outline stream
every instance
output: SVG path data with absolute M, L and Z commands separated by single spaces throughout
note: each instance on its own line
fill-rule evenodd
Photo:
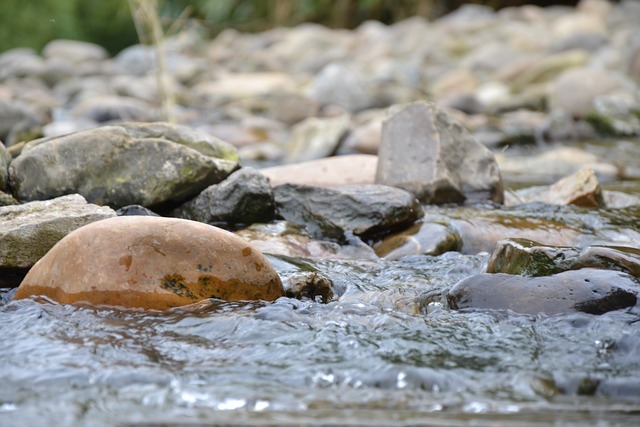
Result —
M 328 303 L 282 298 L 273 303 L 232 303 L 211 301 L 163 312 L 55 304 L 45 300 L 10 300 L 16 289 L 1 289 L 0 318 L 0 425 L 55 426 L 294 425 L 406 426 L 410 425 L 611 426 L 635 424 L 640 421 L 640 307 L 603 314 L 523 315 L 497 310 L 448 310 L 442 294 L 463 278 L 483 271 L 489 255 L 485 250 L 470 255 L 462 251 L 437 256 L 415 255 L 395 260 L 361 260 L 297 259 L 331 279 L 338 298 Z M 486 216 L 517 226 L 517 218 L 554 218 L 581 233 L 580 245 L 605 242 L 638 246 L 638 208 L 593 210 L 526 205 L 489 211 L 475 207 L 441 208 L 431 215 L 445 215 L 458 220 Z M 296 271 L 291 262 L 271 255 L 267 256 L 283 279 Z M 637 195 L 632 181 L 607 184 Z

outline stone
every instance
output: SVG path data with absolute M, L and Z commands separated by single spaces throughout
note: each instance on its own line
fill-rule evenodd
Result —
M 475 140 L 472 135 L 443 110 L 428 102 L 418 102 L 398 107 L 384 123 L 375 183 L 402 188 L 414 194 L 422 202 L 431 204 L 490 201 L 501 203 L 503 199 L 502 181 L 498 165 L 492 153 L 484 146 Z
M 249 242 L 260 251 L 267 254 L 298 258 L 329 259 L 363 260 L 363 259 L 374 260 L 378 259 L 372 248 L 357 238 L 353 238 L 342 245 L 333 241 L 313 239 L 301 226 L 284 221 L 274 221 L 267 224 L 255 224 L 234 233 Z
M 598 179 L 593 169 L 588 167 L 581 169 L 569 176 L 563 178 L 549 186 L 535 186 L 515 191 L 509 194 L 505 203 L 508 206 L 523 203 L 528 203 L 537 202 L 555 205 L 573 205 L 588 208 L 603 208 L 606 206 L 602 190 Z
M 55 58 L 60 58 L 72 63 L 79 63 L 87 61 L 101 61 L 108 58 L 108 53 L 106 49 L 101 46 L 92 43 L 76 40 L 57 39 L 50 42 L 45 45 L 42 51 L 43 56 L 48 59 Z
M 4 141 L 8 147 L 20 141 L 18 135 L 34 129 L 36 134 L 48 120 L 45 113 L 38 107 L 19 101 L 6 101 L 0 100 L 0 140 Z
M 373 89 L 377 84 L 367 75 L 353 68 L 353 66 L 340 63 L 330 63 L 315 75 L 307 90 L 310 97 L 323 105 L 336 105 L 341 107 L 350 112 L 356 112 L 381 106 Z
M 450 251 L 459 251 L 462 247 L 463 243 L 460 235 L 451 225 L 444 222 L 419 222 L 404 230 L 387 236 L 382 240 L 373 246 L 377 255 L 388 260 L 394 260 L 405 256 L 422 254 L 426 255 L 437 256 Z
M 537 155 L 519 155 L 507 157 L 501 154 L 496 156 L 503 178 L 512 182 L 526 181 L 527 182 L 548 183 L 550 184 L 576 172 L 585 167 L 593 169 L 601 182 L 614 181 L 619 173 L 619 169 L 615 165 L 605 162 L 601 157 L 576 147 L 561 147 L 543 151 Z
M 580 269 L 542 277 L 525 277 L 507 274 L 478 274 L 462 280 L 450 289 L 447 296 L 449 307 L 453 309 L 492 309 L 509 310 L 523 314 L 542 314 L 551 315 L 563 313 L 582 312 L 596 315 L 635 306 L 637 302 L 637 294 L 640 289 L 640 283 L 633 277 L 624 273 L 604 270 Z
M 32 202 L 18 205 L 0 207 L 0 268 L 28 268 L 32 266 L 50 250 L 58 241 L 77 228 L 96 221 L 116 216 L 112 209 L 87 203 L 82 196 L 76 194 L 60 197 L 52 200 Z
M 127 205 L 115 211 L 118 216 L 161 216 L 156 213 L 145 207 L 140 205 Z
M 277 216 L 306 228 L 312 236 L 322 239 L 331 239 L 343 243 L 351 233 L 363 239 L 371 238 L 378 234 L 409 226 L 422 216 L 422 209 L 417 199 L 410 193 L 401 189 L 380 185 L 352 185 L 335 188 L 325 188 L 291 184 L 284 184 L 274 188 L 274 194 Z
M 568 70 L 549 83 L 548 96 L 549 109 L 559 109 L 567 111 L 574 117 L 586 117 L 593 109 L 593 102 L 599 95 L 610 95 L 619 93 L 624 97 L 638 92 L 638 87 L 631 80 L 611 71 L 593 68 L 580 67 Z
M 159 123 L 145 124 L 129 124 L 106 126 L 63 136 L 33 141 L 25 146 L 21 154 L 12 161 L 9 170 L 11 185 L 15 196 L 21 201 L 49 199 L 65 194 L 78 193 L 84 196 L 89 202 L 116 208 L 133 204 L 138 204 L 151 208 L 179 204 L 196 195 L 210 185 L 220 182 L 238 167 L 235 149 L 209 135 L 196 132 L 182 126 Z
M 159 115 L 156 108 L 151 104 L 133 97 L 101 95 L 97 96 L 88 97 L 76 103 L 74 107 L 71 111 L 71 115 L 79 118 L 91 120 L 100 123 L 105 123 L 115 121 L 151 121 L 158 120 Z
M 42 295 L 64 304 L 80 303 L 160 310 L 186 305 L 212 298 L 230 301 L 261 300 L 272 301 L 285 294 L 277 274 L 263 255 L 244 240 L 224 230 L 205 224 L 181 219 L 146 216 L 121 216 L 96 222 L 80 228 L 60 241 L 31 269 L 18 288 L 14 300 Z
M 275 211 L 273 192 L 268 180 L 263 174 L 253 168 L 245 167 L 233 173 L 221 183 L 210 186 L 193 199 L 189 201 L 172 211 L 171 215 L 180 218 L 188 219 L 221 226 L 239 226 L 262 222 L 268 222 L 274 219 Z
M 9 164 L 12 159 L 11 156 L 2 142 L 0 140 L 0 192 L 5 192 L 8 188 L 8 184 L 9 180 L 8 173 L 8 168 Z
M 376 155 L 351 155 L 335 156 L 293 164 L 265 168 L 260 170 L 270 181 L 273 187 L 284 184 L 295 184 L 322 187 L 337 187 L 345 185 L 364 184 L 373 184 L 378 160 Z
M 296 163 L 323 158 L 329 156 L 337 150 L 341 137 L 348 131 L 350 124 L 350 120 L 348 115 L 340 115 L 340 116 L 328 118 L 308 118 L 295 125 L 292 129 L 291 138 L 287 145 L 285 157 L 285 162 L 290 163 Z
M 501 239 L 497 244 L 487 264 L 486 273 L 501 273 L 525 276 L 545 276 L 573 269 L 580 252 L 579 248 L 545 245 L 524 238 Z

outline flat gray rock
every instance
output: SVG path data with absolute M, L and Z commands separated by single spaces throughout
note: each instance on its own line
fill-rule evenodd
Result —
M 116 208 L 133 204 L 154 207 L 181 203 L 193 197 L 210 185 L 220 182 L 238 167 L 237 154 L 229 145 L 206 134 L 180 126 L 161 123 L 129 124 L 106 126 L 58 137 L 33 141 L 26 145 L 22 152 L 11 164 L 9 170 L 11 185 L 15 196 L 21 201 L 46 200 L 66 194 L 78 193 L 85 197 L 89 202 Z
M 411 192 L 423 202 L 433 204 L 490 201 L 503 203 L 503 187 L 499 168 L 494 156 L 487 148 L 476 140 L 466 129 L 443 110 L 428 102 L 422 101 L 397 107 L 383 125 L 376 179 L 376 183 L 402 188 Z
M 640 290 L 640 283 L 633 277 L 625 273 L 585 268 L 542 277 L 525 277 L 507 274 L 479 274 L 464 279 L 451 288 L 447 296 L 448 305 L 453 309 L 475 308 L 480 309 L 504 309 L 523 314 L 545 314 L 550 315 L 562 313 L 580 312 L 599 314 L 634 306 L 637 302 L 637 295 Z
M 61 197 L 47 201 L 38 201 L 17 205 L 0 207 L 0 268 L 28 268 L 33 265 L 43 256 L 61 239 L 72 231 L 84 225 L 100 220 L 116 216 L 116 212 L 107 207 L 103 207 L 87 203 L 82 196 L 75 194 Z

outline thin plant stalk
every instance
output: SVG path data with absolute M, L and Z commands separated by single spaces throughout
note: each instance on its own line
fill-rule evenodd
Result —
M 155 70 L 158 94 L 161 107 L 163 121 L 175 123 L 174 111 L 175 101 L 175 96 L 169 76 L 166 57 L 165 38 L 158 12 L 158 0 L 129 0 L 132 15 L 139 38 L 144 43 L 150 43 L 155 47 L 156 61 L 156 70 Z M 146 36 L 150 33 L 150 37 Z

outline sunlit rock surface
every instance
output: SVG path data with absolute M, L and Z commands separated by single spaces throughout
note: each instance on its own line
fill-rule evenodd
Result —
M 30 271 L 21 284 L 15 296 L 16 300 L 41 294 L 61 303 L 87 302 L 93 304 L 163 310 L 212 298 L 234 301 L 245 300 L 274 300 L 285 294 L 280 279 L 264 256 L 249 244 L 233 234 L 215 227 L 193 221 L 145 216 L 128 216 L 99 221 L 70 234 L 47 253 Z

